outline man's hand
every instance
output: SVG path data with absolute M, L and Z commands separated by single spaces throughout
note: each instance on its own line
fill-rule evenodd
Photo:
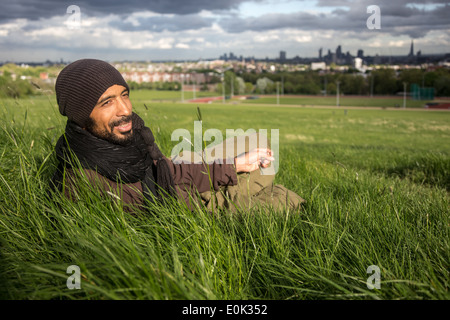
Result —
M 234 160 L 237 173 L 238 172 L 250 172 L 255 170 L 259 168 L 260 166 L 264 168 L 269 166 L 270 161 L 274 161 L 273 153 L 270 149 L 266 148 L 256 148 L 249 152 L 244 153 L 238 156 Z

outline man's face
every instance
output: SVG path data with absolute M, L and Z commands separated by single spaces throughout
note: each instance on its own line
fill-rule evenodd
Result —
M 113 85 L 106 90 L 99 99 L 96 105 L 90 115 L 90 120 L 85 129 L 89 131 L 96 136 L 110 142 L 122 145 L 127 144 L 131 139 L 133 134 L 131 117 L 132 111 L 132 106 L 129 97 L 129 92 L 124 86 L 118 85 Z

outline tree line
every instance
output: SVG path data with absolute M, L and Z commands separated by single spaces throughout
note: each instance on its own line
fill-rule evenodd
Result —
M 450 96 L 450 70 L 445 68 L 438 68 L 428 71 L 417 69 L 406 69 L 397 71 L 389 68 L 380 68 L 364 74 L 359 73 L 354 69 L 350 69 L 346 72 L 337 72 L 323 73 L 319 71 L 308 71 L 273 73 L 244 73 L 236 74 L 230 70 L 224 73 L 224 81 L 219 82 L 216 91 L 223 94 L 225 85 L 225 94 L 273 94 L 277 92 L 287 94 L 306 94 L 315 95 L 336 94 L 338 89 L 341 94 L 350 95 L 395 95 L 403 92 L 405 82 L 408 92 L 412 83 L 422 87 L 434 88 L 434 96 Z
M 376 69 L 362 74 L 351 68 L 346 72 L 335 72 L 307 71 L 268 73 L 268 72 L 259 73 L 228 70 L 222 74 L 212 70 L 196 70 L 196 72 L 206 72 L 210 74 L 208 83 L 216 84 L 216 93 L 229 95 L 254 94 L 276 94 L 277 92 L 287 94 L 334 95 L 339 88 L 340 94 L 349 95 L 395 95 L 403 92 L 405 82 L 408 93 L 413 83 L 421 87 L 433 88 L 435 97 L 450 97 L 450 68 L 439 67 L 433 70 L 411 69 L 396 70 L 389 68 Z M 17 98 L 42 93 L 44 89 L 52 90 L 51 85 L 38 80 L 12 79 L 11 75 L 13 71 L 18 71 L 18 66 L 13 70 L 11 66 L 4 68 L 2 68 L 3 73 L 0 77 L 0 98 L 10 97 Z M 180 91 L 182 87 L 181 83 L 177 82 L 138 83 L 130 81 L 129 85 L 131 89 L 166 90 Z M 22 74 L 37 77 L 44 69 L 31 69 L 22 71 Z M 198 90 L 205 91 L 209 89 L 206 83 L 198 85 Z M 56 73 L 53 69 L 50 73 Z
M 38 95 L 47 92 L 54 92 L 54 84 L 53 82 L 40 79 L 40 73 L 47 73 L 49 78 L 56 78 L 57 73 L 62 67 L 57 65 L 46 67 L 42 66 L 32 67 L 24 67 L 11 63 L 0 66 L 0 98 L 20 98 L 32 95 Z

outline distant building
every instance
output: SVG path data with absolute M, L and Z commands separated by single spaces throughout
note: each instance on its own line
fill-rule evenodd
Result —
M 336 57 L 337 59 L 341 59 L 342 55 L 342 52 L 341 45 L 338 45 L 337 49 L 336 50 Z
M 331 62 L 335 64 L 337 63 L 337 54 L 335 53 L 331 53 Z
M 324 62 L 312 62 L 311 65 L 311 70 L 326 70 L 326 63 Z
M 286 60 L 286 52 L 284 51 L 280 51 L 280 58 L 279 58 L 282 62 Z
M 362 59 L 364 56 L 364 51 L 361 49 L 360 48 L 357 52 L 357 57 Z
M 137 83 L 141 83 L 148 82 L 146 83 L 159 82 L 178 82 L 189 83 L 191 82 L 199 84 L 207 82 L 207 76 L 203 73 L 180 73 L 158 72 L 147 72 L 135 71 L 133 72 L 126 72 L 122 73 L 123 78 L 127 81 L 132 81 Z
M 376 64 L 380 64 L 382 60 L 382 59 L 377 53 L 373 59 L 373 63 Z
M 240 59 L 238 56 L 234 55 L 233 51 L 232 53 L 231 51 L 228 56 L 227 53 L 225 53 L 221 56 L 218 58 L 221 60 L 229 61 L 242 60 L 242 55 Z
M 414 44 L 412 39 L 411 42 L 410 51 L 408 56 L 410 57 L 414 57 Z
M 357 57 L 354 60 L 354 68 L 358 70 L 362 70 L 362 64 L 363 60 L 361 58 Z

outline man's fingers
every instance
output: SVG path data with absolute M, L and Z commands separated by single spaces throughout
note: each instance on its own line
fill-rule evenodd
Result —
M 259 154 L 259 159 L 264 160 L 273 161 L 276 159 L 273 156 L 266 153 L 263 153 Z
M 257 148 L 253 150 L 257 152 L 257 154 L 258 158 L 267 159 L 271 161 L 272 161 L 276 160 L 274 159 L 272 150 L 271 150 L 267 148 Z
M 252 151 L 263 152 L 267 154 L 272 155 L 272 150 L 269 148 L 256 148 Z
M 267 148 L 256 148 L 248 152 L 244 155 L 237 158 L 237 162 L 247 165 L 250 171 L 252 171 L 256 169 L 260 166 L 267 167 L 270 163 L 271 161 L 275 161 L 275 158 L 271 155 L 273 155 L 273 151 Z

